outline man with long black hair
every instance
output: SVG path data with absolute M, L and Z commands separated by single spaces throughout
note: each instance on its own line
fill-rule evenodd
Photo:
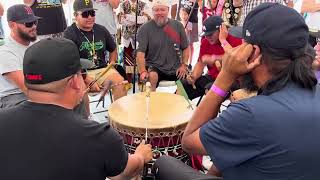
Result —
M 318 168 L 320 145 L 317 141 L 320 137 L 320 101 L 320 85 L 318 84 L 311 66 L 315 56 L 314 50 L 308 43 L 309 30 L 303 18 L 295 10 L 276 3 L 263 3 L 249 13 L 244 22 L 242 34 L 245 42 L 237 48 L 227 51 L 222 61 L 222 68 L 211 89 L 194 113 L 185 130 L 182 141 L 183 149 L 190 153 L 208 154 L 216 167 L 216 171 L 221 173 L 224 180 L 242 179 L 251 180 L 297 179 L 302 180 L 315 180 L 320 178 L 320 172 Z M 234 81 L 246 73 L 260 89 L 257 96 L 232 103 L 227 109 L 217 116 L 219 108 Z

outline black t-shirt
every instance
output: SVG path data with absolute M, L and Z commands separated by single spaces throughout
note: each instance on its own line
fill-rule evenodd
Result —
M 106 124 L 99 124 L 96 122 L 83 119 L 72 111 L 58 106 L 26 102 L 15 107 L 4 110 L 0 110 L 0 142 L 1 146 L 0 161 L 0 180 L 20 180 L 24 179 L 33 180 L 104 180 L 108 176 L 114 176 L 119 174 L 125 169 L 128 159 L 128 154 L 125 149 L 121 136 Z
M 65 17 L 61 1 L 59 0 L 50 1 L 46 0 L 35 0 L 34 4 L 31 7 L 35 15 L 40 17 L 43 18 L 39 20 L 37 28 L 37 34 L 40 35 L 44 35 L 60 33 L 64 31 L 67 26 Z
M 98 24 L 94 24 L 92 31 L 87 32 L 87 31 L 80 30 L 76 25 L 74 22 L 73 24 L 66 29 L 64 33 L 64 37 L 73 41 L 78 46 L 80 54 L 80 57 L 83 58 L 88 59 L 94 62 L 95 62 L 96 66 L 100 67 L 106 65 L 108 60 L 105 59 L 106 55 L 106 51 L 107 51 L 111 52 L 115 50 L 116 46 L 116 45 L 112 37 L 109 32 L 105 27 Z M 94 60 L 94 53 L 92 52 L 95 52 L 97 56 L 97 60 Z M 94 46 L 92 46 L 93 42 L 93 38 L 94 40 Z

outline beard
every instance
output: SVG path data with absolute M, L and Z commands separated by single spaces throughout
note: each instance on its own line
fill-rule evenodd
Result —
M 154 20 L 156 24 L 160 27 L 165 26 L 163 25 L 167 24 L 168 20 L 168 18 L 165 18 L 159 17 L 161 18 L 155 18 Z
M 240 88 L 242 88 L 250 92 L 253 92 L 258 90 L 259 89 L 255 82 L 254 83 L 254 79 L 252 77 L 251 73 L 246 73 L 248 74 L 243 75 L 241 79 L 240 86 Z
M 19 30 L 17 31 L 19 36 L 24 40 L 26 41 L 30 41 L 33 42 L 37 39 L 36 36 L 31 36 L 27 33 L 21 30 L 22 29 L 17 29 Z

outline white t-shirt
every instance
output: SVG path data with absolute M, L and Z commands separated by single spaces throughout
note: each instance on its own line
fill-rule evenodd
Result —
M 18 43 L 10 36 L 5 40 L 5 44 L 2 46 L 0 46 L 0 55 L 1 59 L 0 64 L 0 98 L 13 94 L 22 93 L 22 91 L 13 83 L 6 78 L 3 74 L 20 70 L 22 70 L 23 66 L 23 60 L 24 54 L 26 50 L 29 47 Z
M 107 30 L 111 33 L 109 34 L 115 35 L 117 32 L 117 28 L 115 16 L 113 9 L 109 3 L 108 0 L 94 0 L 93 3 L 94 8 L 97 9 L 96 14 L 96 20 L 95 18 L 96 23 L 101 25 L 107 28 Z
M 309 28 L 309 31 L 316 32 L 316 31 L 320 31 L 320 10 L 319 12 L 315 12 L 311 13 L 312 12 L 304 13 L 304 15 L 305 21 Z M 297 0 L 295 1 L 294 2 L 294 9 L 300 13 L 301 13 L 301 11 L 303 0 Z M 320 3 L 320 2 L 319 2 L 316 0 L 316 3 Z

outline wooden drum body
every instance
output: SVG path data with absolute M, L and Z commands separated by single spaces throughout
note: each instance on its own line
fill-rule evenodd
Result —
M 183 151 L 181 145 L 181 139 L 185 128 L 193 112 L 188 106 L 187 102 L 182 96 L 174 94 L 152 92 L 150 96 L 149 107 L 149 114 L 147 122 L 146 120 L 147 108 L 146 93 L 138 93 L 120 98 L 111 105 L 108 112 L 111 126 L 123 136 L 125 145 L 129 153 L 134 153 L 136 148 L 145 137 L 147 131 L 147 143 L 151 144 L 153 149 L 155 159 L 164 154 L 172 156 L 185 162 L 189 160 L 188 154 Z

